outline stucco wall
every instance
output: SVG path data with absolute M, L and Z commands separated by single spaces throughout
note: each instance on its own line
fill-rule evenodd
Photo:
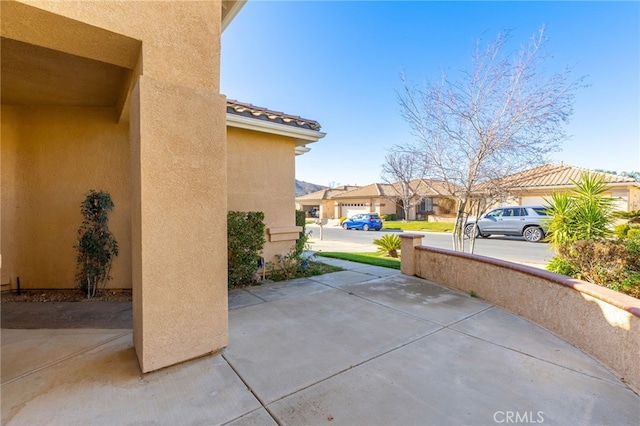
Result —
M 10 25 L 5 26 L 5 11 L 3 3 L 3 36 L 6 28 L 16 40 L 46 48 L 123 66 L 132 71 L 120 94 L 120 100 L 128 94 L 130 108 L 124 107 L 120 118 L 130 126 L 122 125 L 122 134 L 114 135 L 112 124 L 98 129 L 103 122 L 92 116 L 100 109 L 88 108 L 77 118 L 69 114 L 57 118 L 54 110 L 37 119 L 52 125 L 54 135 L 86 131 L 104 144 L 126 141 L 130 161 L 121 177 L 127 180 L 131 228 L 130 247 L 120 247 L 124 258 L 127 251 L 131 253 L 131 285 L 133 289 L 134 343 L 142 371 L 147 372 L 216 351 L 227 345 L 226 215 L 227 191 L 225 97 L 219 94 L 221 14 L 221 1 L 64 1 L 26 0 L 30 7 L 17 3 L 10 6 Z M 22 203 L 44 214 L 52 214 L 45 208 L 59 197 L 67 204 L 65 182 L 74 176 L 59 178 L 61 171 L 54 168 L 55 160 L 42 160 L 48 156 L 73 159 L 84 158 L 74 151 L 79 144 L 70 145 L 67 153 L 58 153 L 63 143 L 53 144 L 44 124 L 31 125 L 25 121 L 23 126 L 9 126 L 6 133 L 19 132 L 9 148 L 16 151 L 16 160 L 31 156 L 40 162 L 33 169 L 38 176 L 50 176 L 49 189 L 44 178 L 36 183 L 43 186 L 37 193 L 42 200 L 34 204 L 29 198 Z M 63 228 L 61 235 L 77 227 L 67 225 L 70 217 L 65 215 L 64 224 L 38 218 L 39 223 L 55 228 Z M 129 43 L 118 39 L 120 35 L 139 41 L 139 49 L 120 49 Z M 120 195 L 112 192 L 117 210 L 127 205 Z M 122 170 L 120 163 L 113 165 L 108 160 L 104 166 L 112 173 Z M 76 176 L 83 193 L 89 180 L 89 176 Z M 47 257 L 29 262 L 51 262 L 50 247 L 43 247 Z M 117 230 L 121 225 L 114 219 L 116 237 L 125 244 L 126 237 Z M 75 142 L 87 135 L 79 134 L 70 139 Z M 21 212 L 7 218 L 16 222 Z M 33 149 L 32 153 L 21 154 L 22 149 Z M 71 209 L 76 210 L 80 201 L 74 201 Z M 15 199 L 21 195 L 17 184 Z
M 144 47 L 142 51 L 143 74 L 158 80 L 219 93 L 221 14 L 221 2 L 213 0 L 201 1 L 92 1 L 22 0 L 20 2 L 143 41 Z M 46 35 L 45 39 L 53 39 L 64 36 L 59 32 L 47 32 L 41 27 L 41 33 Z M 55 39 L 46 43 L 56 44 Z M 64 40 L 66 44 L 75 42 Z M 40 26 L 47 22 L 39 22 Z M 96 49 L 103 48 L 98 45 Z
M 640 300 L 613 291 L 606 288 L 542 270 L 486 257 L 421 246 L 411 250 L 413 239 L 403 238 L 403 273 L 420 277 L 468 293 L 472 291 L 479 297 L 524 317 L 543 327 L 593 356 L 627 382 L 637 392 L 640 386 Z M 405 265 L 405 256 L 410 261 Z
M 76 258 L 75 243 L 82 220 L 79 207 L 89 189 L 109 191 L 115 206 L 110 216 L 110 228 L 118 242 L 121 255 L 115 258 L 108 288 L 131 288 L 130 197 L 128 124 L 114 123 L 112 108 L 36 107 L 15 107 L 3 105 L 1 145 L 2 155 L 2 283 L 10 282 L 15 289 L 16 277 L 20 277 L 22 288 L 71 288 L 75 286 Z
M 295 224 L 295 154 L 295 141 L 291 138 L 231 127 L 227 127 L 228 162 L 228 211 L 263 211 L 266 228 L 286 231 Z M 267 241 L 263 255 L 266 261 L 273 261 L 276 254 L 285 254 L 290 251 L 298 234 L 288 232 L 285 241 L 269 241 L 280 237 L 273 238 L 267 233 L 265 237 Z

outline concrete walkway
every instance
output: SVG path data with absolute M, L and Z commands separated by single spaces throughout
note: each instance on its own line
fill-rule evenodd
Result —
M 223 352 L 142 376 L 132 346 L 131 329 L 2 330 L 2 425 L 230 424 L 235 425 L 415 425 L 533 423 L 572 425 L 601 424 L 632 425 L 640 419 L 640 398 L 604 367 L 580 351 L 533 324 L 488 303 L 417 278 L 399 275 L 397 271 L 336 260 L 325 260 L 347 269 L 341 272 L 230 292 L 230 342 Z

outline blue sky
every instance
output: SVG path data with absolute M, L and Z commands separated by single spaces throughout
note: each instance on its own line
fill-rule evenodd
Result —
M 552 155 L 551 160 L 580 167 L 621 171 L 640 171 L 640 2 L 429 2 L 255 1 L 250 0 L 222 35 L 221 91 L 230 98 L 319 121 L 327 137 L 308 146 L 313 150 L 296 159 L 296 178 L 321 185 L 352 184 L 364 185 L 381 181 L 380 174 L 386 150 L 393 145 L 413 142 L 408 126 L 401 116 L 396 94 L 401 88 L 400 75 L 403 71 L 409 80 L 416 82 L 437 78 L 444 69 L 451 75 L 469 66 L 469 57 L 478 38 L 493 39 L 500 30 L 512 30 L 514 50 L 545 24 L 552 58 L 546 63 L 550 71 L 559 71 L 570 65 L 574 77 L 587 76 L 588 87 L 577 92 L 572 121 L 566 128 L 571 138 L 563 143 L 561 152 Z

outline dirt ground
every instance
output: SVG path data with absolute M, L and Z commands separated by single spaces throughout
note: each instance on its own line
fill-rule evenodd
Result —
M 15 291 L 9 292 L 5 292 L 1 294 L 1 303 L 10 302 L 85 302 L 131 302 L 131 289 L 119 290 L 99 290 L 96 296 L 91 298 L 85 296 L 78 290 L 23 290 L 19 296 Z

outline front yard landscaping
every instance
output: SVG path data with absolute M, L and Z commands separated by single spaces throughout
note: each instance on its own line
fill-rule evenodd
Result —
M 416 221 L 408 221 L 404 222 L 400 221 L 384 221 L 383 230 L 400 229 L 404 231 L 420 231 L 443 232 L 452 232 L 454 227 L 454 223 L 438 222 Z
M 316 252 L 317 256 L 340 259 L 350 261 L 372 265 L 396 269 L 400 270 L 400 258 L 395 258 L 386 257 L 381 253 L 376 252 L 358 253 L 334 252 Z

